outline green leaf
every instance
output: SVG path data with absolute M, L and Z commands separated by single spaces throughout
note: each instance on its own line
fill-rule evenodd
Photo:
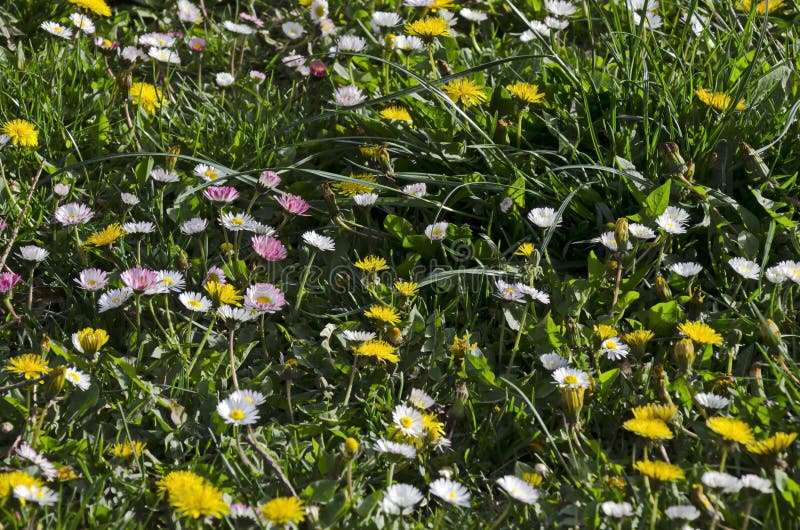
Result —
M 671 179 L 668 179 L 665 183 L 654 190 L 646 197 L 644 204 L 644 212 L 646 217 L 650 218 L 654 218 L 663 213 L 669 204 L 671 188 Z
M 603 280 L 606 268 L 604 264 L 596 255 L 593 250 L 591 251 L 588 260 L 588 267 L 589 279 L 591 286 L 596 288 L 599 287 Z
M 648 318 L 649 328 L 657 335 L 663 336 L 672 334 L 680 318 L 681 311 L 677 301 L 670 301 L 656 304 L 648 310 Z
M 607 394 L 612 387 L 614 382 L 618 376 L 620 371 L 619 368 L 615 368 L 601 373 L 599 377 L 600 389 L 600 395 L 603 396 Z
M 415 233 L 413 225 L 409 221 L 402 217 L 391 214 L 384 219 L 384 229 L 390 234 L 399 239 L 402 239 L 406 236 L 412 235 Z
M 467 374 L 473 377 L 477 376 L 477 378 L 484 383 L 496 387 L 495 376 L 488 364 L 486 358 L 481 355 L 476 355 L 468 354 L 465 358 L 469 361 L 469 365 L 472 369 L 467 369 Z

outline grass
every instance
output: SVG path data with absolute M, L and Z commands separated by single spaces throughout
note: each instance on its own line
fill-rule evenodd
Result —
M 797 177 L 798 10 L 792 3 L 746 8 L 735 2 L 650 3 L 650 13 L 625 2 L 559 4 L 504 0 L 409 7 L 396 0 L 326 3 L 336 34 L 325 36 L 308 13 L 322 4 L 205 2 L 193 22 L 182 20 L 172 2 L 116 3 L 107 18 L 86 11 L 94 3 L 24 0 L 0 7 L 0 126 L 22 119 L 36 128 L 36 146 L 23 146 L 13 130 L 0 150 L 1 277 L 0 370 L 0 521 L 7 528 L 307 527 L 312 528 L 680 528 L 671 506 L 697 506 L 696 528 L 796 528 L 800 499 L 795 444 L 800 386 L 795 298 L 800 280 Z M 452 35 L 433 38 L 416 53 L 394 50 L 407 22 L 453 13 Z M 175 31 L 180 65 L 151 59 L 143 34 Z M 121 289 L 136 266 L 155 272 L 156 288 L 133 290 L 107 311 L 109 289 Z M 463 485 L 471 495 L 469 508 L 455 506 L 432 493 L 430 484 L 442 476 Z M 683 478 L 663 481 L 638 470 L 643 459 L 677 464 Z M 209 272 L 244 297 L 244 312 L 211 295 Z M 452 95 L 453 80 L 473 80 L 486 101 L 464 106 Z M 73 227 L 55 218 L 72 201 L 88 206 L 94 216 Z M 536 84 L 545 101 L 526 105 L 506 88 L 517 81 Z M 108 285 L 94 292 L 75 281 L 89 267 L 108 272 Z M 128 232 L 106 246 L 87 245 L 89 237 L 116 222 Z M 369 22 L 374 11 L 396 12 L 404 23 L 376 32 Z M 129 91 L 135 81 L 158 89 L 151 112 Z M 108 332 L 99 349 L 72 336 L 87 327 Z M 398 485 L 409 484 L 422 495 L 403 515 Z M 97 27 L 92 36 L 76 31 L 69 15 L 86 13 Z M 357 86 L 363 97 L 352 106 L 336 102 L 336 89 Z M 389 120 L 380 113 L 391 104 L 405 107 L 412 122 Z M 364 49 L 335 50 L 340 35 L 360 35 Z M 50 34 L 39 25 L 53 20 L 74 31 L 69 40 Z M 689 216 L 678 231 L 664 222 L 670 206 Z M 399 320 L 364 315 L 373 305 L 394 307 Z M 687 338 L 678 327 L 685 322 L 704 322 L 709 330 Z M 714 431 L 716 415 L 742 420 L 731 432 Z M 231 203 L 210 201 L 218 185 L 236 188 Z M 309 209 L 297 215 L 277 201 L 287 193 Z M 191 235 L 180 229 L 193 217 L 208 220 L 206 229 Z M 256 406 L 229 397 L 240 388 L 258 392 Z M 537 34 L 546 16 L 557 17 L 566 28 Z M 380 451 L 382 440 L 397 442 L 410 458 Z M 49 252 L 40 263 L 22 256 L 30 244 Z M 205 163 L 224 175 L 213 182 L 195 173 Z M 292 40 L 281 26 L 298 21 L 307 32 Z M 381 271 L 358 265 L 369 255 L 387 260 Z M 53 503 L 32 496 L 25 486 L 47 487 Z M 555 369 L 562 363 L 586 381 L 585 388 Z M 509 476 L 525 482 L 509 493 L 496 481 Z M 255 233 L 273 233 L 270 250 L 253 243 Z M 694 262 L 701 272 L 681 276 L 673 265 Z M 731 258 L 746 258 L 753 278 L 733 267 Z M 718 94 L 715 107 L 700 100 L 701 87 Z M 628 348 L 609 354 L 606 341 L 614 337 Z M 634 413 L 650 418 L 649 428 L 633 428 Z M 439 222 L 448 223 L 442 238 L 425 235 Z M 157 181 L 158 168 L 174 171 L 174 182 Z M 401 294 L 397 281 L 415 282 L 414 294 Z M 165 275 L 185 285 L 161 292 Z M 247 35 L 226 28 L 225 20 L 251 28 Z M 265 171 L 279 174 L 280 184 L 264 186 Z M 355 332 L 368 332 L 385 343 L 366 343 Z M 234 83 L 220 87 L 217 73 L 232 74 Z M 191 38 L 205 40 L 202 53 L 189 48 Z M 637 224 L 653 230 L 650 238 L 637 238 Z M 238 16 L 241 12 L 260 17 L 263 27 Z M 211 306 L 196 312 L 186 296 Z M 220 221 L 223 213 L 241 217 L 243 223 Z M 419 390 L 435 403 L 422 409 Z M 71 376 L 90 378 L 84 391 Z M 140 234 L 132 222 L 153 223 Z M 486 14 L 480 22 L 462 7 Z M 20 368 L 22 354 L 37 360 Z

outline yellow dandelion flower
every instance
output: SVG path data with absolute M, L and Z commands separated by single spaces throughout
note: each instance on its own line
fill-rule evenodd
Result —
M 111 16 L 111 10 L 107 3 L 103 0 L 67 0 L 71 3 L 77 6 L 88 10 L 100 16 Z
M 216 281 L 210 281 L 205 284 L 204 288 L 211 298 L 219 305 L 231 305 L 239 307 L 243 298 L 235 288 L 230 284 L 222 284 Z
M 13 145 L 25 147 L 38 147 L 38 132 L 34 124 L 25 120 L 19 119 L 15 119 L 4 123 L 0 129 L 0 133 L 8 136 Z
M 449 82 L 441 88 L 453 102 L 461 104 L 466 107 L 474 106 L 486 101 L 487 97 L 483 90 L 485 87 L 476 83 L 470 79 L 462 78 Z
M 396 363 L 399 361 L 399 357 L 396 353 L 396 348 L 392 345 L 385 341 L 377 339 L 373 339 L 361 343 L 355 350 L 357 354 L 367 357 L 373 357 L 378 359 Z
M 344 444 L 344 449 L 346 453 L 351 454 L 355 454 L 358 450 L 360 445 L 358 440 L 352 437 L 346 437 Z
M 385 259 L 381 257 L 370 255 L 354 263 L 355 267 L 367 273 L 375 273 L 384 270 L 388 270 L 388 265 Z
M 426 11 L 435 11 L 439 9 L 449 9 L 454 7 L 454 0 L 433 0 L 433 2 L 426 6 Z
M 392 325 L 395 325 L 401 321 L 400 317 L 396 309 L 390 306 L 385 306 L 377 304 L 371 306 L 364 314 L 368 318 Z
M 529 243 L 524 243 L 520 245 L 517 250 L 514 254 L 520 256 L 531 257 L 535 250 L 534 244 L 527 242 Z
M 155 114 L 156 110 L 161 107 L 163 99 L 161 90 L 148 83 L 142 82 L 133 82 L 129 90 L 129 97 L 133 103 L 143 108 L 148 114 Z
M 264 504 L 260 509 L 262 515 L 272 525 L 281 526 L 285 526 L 290 524 L 294 525 L 301 522 L 305 519 L 305 507 L 303 501 L 296 497 L 277 497 Z
M 449 352 L 456 357 L 460 358 L 465 356 L 468 351 L 476 347 L 478 343 L 468 343 L 468 335 L 461 336 L 463 337 L 454 336 L 452 344 L 448 348 Z
M 726 440 L 738 443 L 747 444 L 754 442 L 754 436 L 752 430 L 748 424 L 740 420 L 734 418 L 723 416 L 715 416 L 707 419 L 706 424 L 708 428 Z
M 157 483 L 159 489 L 166 497 L 169 503 L 179 515 L 195 519 L 202 517 L 214 517 L 219 518 L 230 513 L 229 505 L 223 500 L 223 492 L 215 487 L 205 479 L 189 471 L 170 472 Z
M 132 442 L 120 443 L 115 443 L 111 451 L 112 456 L 122 459 L 129 459 L 135 457 L 140 457 L 145 447 L 145 443 L 138 440 L 133 440 Z
M 635 418 L 640 419 L 657 419 L 664 422 L 668 422 L 673 419 L 678 410 L 677 405 L 650 404 L 645 406 L 635 407 L 632 411 Z
M 599 337 L 601 341 L 614 337 L 618 335 L 616 330 L 612 327 L 605 324 L 599 324 L 593 326 L 593 330 L 595 334 Z
M 26 380 L 38 378 L 45 374 L 49 373 L 51 369 L 46 361 L 37 355 L 31 354 L 24 354 L 9 359 L 9 364 L 4 369 L 9 372 L 22 374 Z
M 773 13 L 784 5 L 784 0 L 769 0 L 769 12 Z M 741 11 L 748 12 L 752 9 L 752 4 L 751 0 L 742 0 L 736 7 Z M 764 15 L 767 10 L 767 2 L 762 0 L 756 4 L 755 10 L 758 15 Z
M 429 442 L 435 442 L 445 436 L 445 424 L 441 422 L 435 414 L 431 413 L 422 413 L 423 427 L 423 431 L 426 437 Z
M 368 173 L 353 173 L 348 176 L 352 179 L 357 179 L 359 183 L 344 181 L 337 182 L 331 186 L 341 194 L 348 197 L 352 197 L 364 193 L 370 193 L 375 187 L 369 185 L 370 183 L 374 184 L 377 178 L 373 175 Z
M 683 470 L 677 466 L 659 461 L 641 460 L 634 463 L 634 468 L 651 479 L 664 482 L 676 482 L 685 478 Z
M 431 39 L 435 37 L 450 36 L 449 26 L 443 18 L 439 17 L 428 17 L 417 20 L 412 23 L 406 25 L 405 30 L 407 34 L 425 39 L 426 38 Z
M 715 330 L 708 325 L 702 322 L 694 322 L 688 321 L 678 325 L 679 330 L 696 343 L 701 344 L 707 344 L 718 345 L 723 343 L 722 336 L 718 334 Z
M 673 434 L 666 423 L 663 420 L 655 418 L 635 418 L 623 422 L 623 428 L 641 437 L 653 440 L 667 440 L 673 438 Z
M 732 104 L 732 99 L 727 94 L 720 92 L 711 92 L 704 88 L 700 87 L 695 92 L 699 100 L 705 104 L 717 110 L 722 111 L 729 109 Z M 746 109 L 745 100 L 741 99 L 735 105 L 734 110 L 740 111 Z
M 100 247 L 110 245 L 117 241 L 120 238 L 127 234 L 118 223 L 113 223 L 88 237 L 85 244 L 88 246 Z
M 75 345 L 80 347 L 82 353 L 89 355 L 93 354 L 100 350 L 101 347 L 107 343 L 110 337 L 104 329 L 95 329 L 87 327 L 77 332 L 74 338 Z
M 533 472 L 524 472 L 522 475 L 523 480 L 524 480 L 530 484 L 535 487 L 539 487 L 543 482 L 543 478 L 540 474 Z
M 536 85 L 523 82 L 518 82 L 506 87 L 509 92 L 519 99 L 529 104 L 540 103 L 544 101 L 544 94 L 539 91 L 539 87 Z
M 78 476 L 75 472 L 72 466 L 67 465 L 59 467 L 57 471 L 58 475 L 57 479 L 59 482 L 63 482 L 76 479 Z
M 397 291 L 404 296 L 409 297 L 416 296 L 419 286 L 416 282 L 399 281 L 395 282 L 394 286 Z
M 381 162 L 388 161 L 390 158 L 387 148 L 387 144 L 383 144 L 379 145 L 370 145 L 360 146 L 359 149 L 361 156 L 368 160 L 376 162 Z
M 779 432 L 762 441 L 755 441 L 747 444 L 746 448 L 749 452 L 760 455 L 775 455 L 787 449 L 795 440 L 799 435 L 796 433 L 787 433 Z
M 390 106 L 383 109 L 380 113 L 381 117 L 388 120 L 397 121 L 401 121 L 411 123 L 413 121 L 408 110 L 401 106 Z
M 654 333 L 649 330 L 635 330 L 622 336 L 623 342 L 628 345 L 635 352 L 639 354 L 643 354 L 648 342 L 654 337 Z
M 18 486 L 32 487 L 31 486 L 43 487 L 45 483 L 25 472 L 19 471 L 8 472 L 0 473 L 0 501 L 10 498 L 13 493 L 14 488 Z

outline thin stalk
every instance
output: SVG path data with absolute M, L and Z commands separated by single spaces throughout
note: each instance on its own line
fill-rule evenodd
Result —
M 232 379 L 234 386 L 234 388 L 237 392 L 239 389 L 238 378 L 237 378 L 235 362 L 234 343 L 235 332 L 235 328 L 232 327 L 229 331 L 229 336 L 228 347 L 229 359 Z
M 303 298 L 307 292 L 305 288 L 311 268 L 313 264 L 316 254 L 316 252 L 312 251 L 308 262 L 304 270 L 299 287 L 296 304 L 294 310 L 295 316 L 299 312 Z
M 357 369 L 358 353 L 355 353 L 352 366 L 344 401 L 343 405 L 346 407 L 348 406 L 351 395 L 353 385 L 356 371 Z
M 208 339 L 216 321 L 216 313 L 212 318 L 212 319 L 208 326 L 204 335 L 194 354 L 193 358 L 187 370 L 187 377 L 190 377 L 194 367 L 197 362 Z
M 530 307 L 530 302 L 527 302 L 525 306 L 524 311 L 519 323 L 519 329 L 518 329 L 514 344 L 506 371 L 508 373 L 510 373 L 513 367 L 513 365 L 519 346 L 524 329 L 528 312 Z
M 286 388 L 287 404 L 290 421 L 294 425 L 295 421 L 293 410 L 292 399 L 292 382 L 290 378 L 287 378 L 286 383 Z
M 35 267 L 33 267 L 30 272 L 29 277 L 29 281 L 27 303 L 27 311 L 30 313 L 32 307 L 33 295 L 33 285 L 34 279 Z

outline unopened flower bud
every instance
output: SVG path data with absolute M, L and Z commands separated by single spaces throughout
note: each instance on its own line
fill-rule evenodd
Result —
M 42 355 L 50 351 L 51 345 L 51 341 L 50 337 L 46 334 L 44 334 L 41 339 L 40 344 L 40 348 Z
M 399 327 L 394 327 L 389 330 L 388 337 L 390 342 L 395 345 L 399 345 L 403 343 L 403 338 L 402 331 Z
M 58 395 L 63 388 L 65 382 L 66 370 L 65 366 L 60 366 L 53 369 L 48 376 L 47 385 L 47 391 L 49 395 L 54 396 Z
M 385 48 L 389 50 L 393 50 L 395 46 L 396 39 L 396 35 L 389 33 L 391 34 L 387 34 L 384 40 L 384 44 Z
M 169 171 L 173 171 L 176 165 L 178 160 L 177 156 L 171 156 L 167 157 L 166 164 L 166 169 Z M 179 155 L 181 151 L 180 146 L 174 146 L 170 148 L 169 153 L 175 155 Z
M 766 319 L 765 323 L 761 325 L 761 329 L 760 329 L 763 340 L 768 344 L 772 346 L 776 346 L 780 344 L 782 340 L 780 330 L 776 324 L 772 319 Z
M 662 276 L 658 276 L 655 282 L 656 290 L 658 294 L 661 299 L 666 301 L 671 299 L 672 295 L 671 290 L 667 282 Z
M 770 172 L 769 168 L 757 152 L 745 142 L 741 142 L 739 145 L 739 150 L 740 154 L 744 159 L 746 169 L 751 175 L 755 179 L 765 180 L 769 178 Z
M 661 149 L 669 172 L 674 175 L 678 175 L 685 176 L 688 168 L 685 161 L 680 152 L 679 147 L 675 142 L 667 142 L 662 145 Z
M 352 437 L 347 437 L 344 443 L 344 450 L 346 454 L 352 457 L 358 451 L 359 447 L 359 443 L 356 439 Z
M 577 424 L 578 422 L 580 412 L 583 406 L 586 388 L 581 386 L 579 387 L 567 387 L 561 388 L 562 401 L 565 414 L 570 423 Z
M 616 222 L 614 230 L 614 236 L 617 243 L 617 247 L 621 253 L 625 253 L 628 245 L 629 237 L 629 233 L 628 222 L 627 218 L 619 218 Z
M 688 338 L 680 339 L 675 345 L 674 350 L 674 356 L 676 361 L 684 372 L 689 372 L 695 358 L 695 353 L 693 341 Z

